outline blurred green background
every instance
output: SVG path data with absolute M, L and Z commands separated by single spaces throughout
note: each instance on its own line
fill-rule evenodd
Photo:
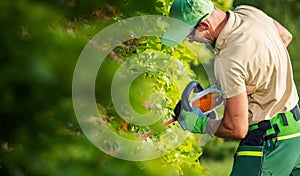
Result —
M 111 157 L 100 151 L 85 137 L 79 126 L 72 107 L 72 77 L 76 62 L 82 50 L 89 40 L 102 29 L 119 20 L 140 15 L 166 15 L 172 0 L 147 0 L 143 1 L 131 0 L 26 0 L 0 1 L 0 37 L 1 41 L 0 64 L 0 108 L 0 175 L 133 175 L 189 175 L 193 174 L 204 175 L 228 175 L 237 141 L 214 139 L 201 149 L 196 149 L 192 138 L 169 155 L 152 161 L 142 162 L 125 161 Z M 251 4 L 263 10 L 289 29 L 293 35 L 293 41 L 288 48 L 293 63 L 295 81 L 299 92 L 300 78 L 300 63 L 298 49 L 300 45 L 299 35 L 300 22 L 299 18 L 300 2 L 295 0 L 286 1 L 282 0 L 255 0 L 251 1 L 239 0 L 215 0 L 215 4 L 224 9 L 231 9 L 240 4 Z M 111 105 L 109 94 L 111 80 L 114 72 L 122 62 L 122 58 L 110 56 L 103 64 L 102 70 L 104 75 L 96 86 L 96 92 L 99 96 L 98 102 L 104 107 Z M 201 160 L 188 160 L 194 151 Z M 178 159 L 178 154 L 185 157 Z M 115 126 L 115 128 L 128 128 Z

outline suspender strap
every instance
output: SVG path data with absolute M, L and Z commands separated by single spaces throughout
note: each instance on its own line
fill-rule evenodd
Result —
M 288 125 L 287 117 L 286 117 L 285 113 L 281 113 L 280 115 L 283 121 L 283 125 L 286 126 Z
M 279 128 L 277 124 L 275 124 L 274 123 L 273 128 L 275 132 L 276 133 L 271 134 L 267 136 L 266 135 L 266 140 L 267 140 L 278 137 L 278 135 L 280 132 Z
M 261 130 L 267 130 L 272 128 L 272 126 L 269 120 L 265 120 L 258 123 L 258 128 Z
M 292 112 L 294 117 L 296 120 L 296 121 L 300 120 L 300 113 L 299 106 L 297 105 L 290 111 Z
M 252 131 L 258 129 L 264 131 L 265 131 L 272 128 L 272 126 L 270 120 L 265 120 L 263 121 L 262 121 L 257 124 L 256 124 L 249 126 L 249 131 Z

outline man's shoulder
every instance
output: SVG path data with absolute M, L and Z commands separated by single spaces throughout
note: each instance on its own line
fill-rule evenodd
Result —
M 235 12 L 240 11 L 261 11 L 261 10 L 253 6 L 245 5 L 239 5 L 241 6 L 237 6 L 234 10 Z
M 251 16 L 267 16 L 263 11 L 253 6 L 245 5 L 239 5 L 241 6 L 237 6 L 233 11 L 236 13 L 239 13 Z

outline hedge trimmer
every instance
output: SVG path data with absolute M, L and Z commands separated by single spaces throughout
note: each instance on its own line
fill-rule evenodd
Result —
M 199 83 L 195 81 L 191 81 L 186 87 L 183 92 L 181 98 L 178 102 L 174 109 L 174 114 L 171 119 L 170 119 L 162 124 L 162 128 L 163 127 L 167 126 L 176 121 L 179 123 L 183 130 L 186 130 L 186 126 L 184 122 L 184 120 L 180 115 L 181 110 L 183 109 L 187 111 L 192 111 L 194 106 L 194 108 L 198 108 L 205 114 L 212 119 L 216 119 L 219 117 L 218 116 L 215 109 L 221 105 L 222 104 L 223 104 L 222 94 L 218 85 L 214 85 L 207 89 L 203 89 L 203 87 Z M 153 130 L 150 130 L 152 131 L 147 132 L 140 136 L 142 140 L 143 139 L 147 139 L 146 138 L 151 136 L 152 135 L 157 131 Z M 190 94 L 191 96 L 192 91 L 194 92 L 194 96 L 189 100 Z

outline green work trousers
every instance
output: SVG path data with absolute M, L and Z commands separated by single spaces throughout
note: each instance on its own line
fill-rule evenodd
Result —
M 265 146 L 239 146 L 235 158 L 234 165 L 232 171 L 231 176 L 300 176 L 300 137 L 297 137 L 288 139 L 275 141 L 271 139 L 265 142 Z
M 233 168 L 230 176 L 300 176 L 300 111 L 298 105 L 294 109 L 283 114 L 279 114 L 269 121 L 263 121 L 249 127 L 249 131 L 246 137 L 241 142 L 238 148 L 235 156 Z

